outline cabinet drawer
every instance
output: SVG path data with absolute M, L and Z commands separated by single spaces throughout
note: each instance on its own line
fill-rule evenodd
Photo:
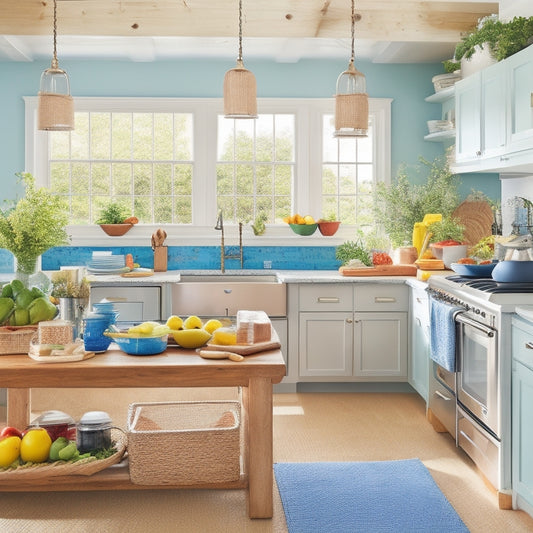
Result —
M 353 311 L 353 290 L 351 284 L 335 284 L 331 283 L 313 284 L 300 285 L 299 292 L 299 311 Z
M 103 286 L 91 287 L 90 298 L 91 305 L 104 299 L 114 302 L 116 308 L 119 313 L 118 321 L 123 322 L 139 322 L 151 320 L 156 321 L 162 320 L 161 313 L 161 287 L 157 286 L 131 287 Z
M 354 291 L 355 311 L 408 311 L 408 288 L 404 285 L 388 284 L 366 284 L 360 283 L 355 286 Z
M 512 334 L 512 350 L 513 358 L 533 370 L 533 327 L 528 325 L 519 319 L 513 319 Z

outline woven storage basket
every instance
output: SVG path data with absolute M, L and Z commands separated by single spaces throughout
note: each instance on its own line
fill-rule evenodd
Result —
M 129 406 L 128 419 L 128 448 L 130 479 L 134 484 L 149 485 L 188 485 L 234 481 L 240 479 L 240 405 L 238 401 L 206 401 L 202 402 L 172 402 L 134 403 Z
M 31 340 L 37 330 L 37 326 L 25 326 L 15 327 L 5 326 L 0 328 L 0 355 L 17 354 L 28 354 Z

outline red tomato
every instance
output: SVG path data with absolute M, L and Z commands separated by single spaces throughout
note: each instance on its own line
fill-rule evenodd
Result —
M 373 255 L 372 261 L 374 265 L 392 265 L 393 263 L 392 259 L 391 258 L 387 253 L 381 252 L 374 252 Z

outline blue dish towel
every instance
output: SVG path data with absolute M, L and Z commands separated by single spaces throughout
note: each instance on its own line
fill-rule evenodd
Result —
M 463 311 L 462 307 L 453 306 L 432 297 L 430 299 L 430 343 L 431 359 L 450 372 L 456 372 L 455 359 L 456 348 L 455 335 L 455 323 L 454 318 L 457 313 Z

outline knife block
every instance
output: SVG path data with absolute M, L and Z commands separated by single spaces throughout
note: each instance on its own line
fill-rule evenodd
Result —
M 154 249 L 154 272 L 166 272 L 168 263 L 168 246 L 156 246 Z

